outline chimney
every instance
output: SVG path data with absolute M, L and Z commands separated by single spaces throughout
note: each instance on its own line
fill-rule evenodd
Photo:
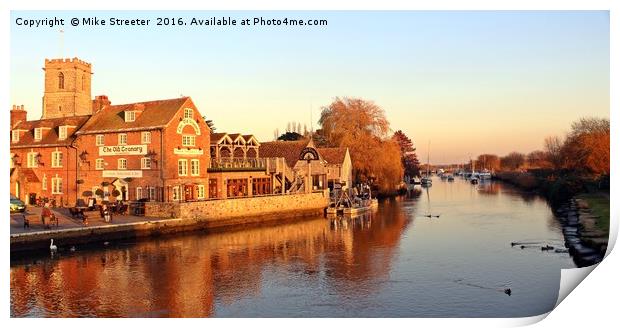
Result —
M 18 106 L 14 104 L 10 112 L 10 124 L 11 128 L 15 127 L 19 122 L 25 122 L 27 119 L 27 111 L 25 110 L 23 105 Z
M 93 109 L 93 114 L 96 113 L 105 107 L 111 105 L 111 103 L 106 95 L 101 95 L 94 97 L 96 98 L 92 101 Z

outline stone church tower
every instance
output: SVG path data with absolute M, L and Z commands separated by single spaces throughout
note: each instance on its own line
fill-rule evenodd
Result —
M 91 64 L 83 61 L 77 58 L 71 59 L 46 59 L 44 68 L 45 74 L 45 79 L 42 115 L 42 119 L 84 115 L 92 115 L 91 86 Z

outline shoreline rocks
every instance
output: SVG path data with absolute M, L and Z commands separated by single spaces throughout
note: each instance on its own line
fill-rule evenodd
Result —
M 592 215 L 586 203 L 580 199 L 571 198 L 570 200 L 559 205 L 554 211 L 555 215 L 561 223 L 566 246 L 576 265 L 579 267 L 589 266 L 601 262 L 607 250 L 608 235 L 600 230 L 596 227 L 596 217 Z

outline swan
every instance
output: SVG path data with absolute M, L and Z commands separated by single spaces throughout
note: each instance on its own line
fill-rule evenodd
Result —
M 54 240 L 52 239 L 51 238 L 50 247 L 50 251 L 54 252 L 57 251 L 57 246 L 53 244 Z

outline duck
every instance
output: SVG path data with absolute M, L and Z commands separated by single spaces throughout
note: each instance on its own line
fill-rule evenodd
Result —
M 511 296 L 511 290 L 510 288 L 506 288 L 505 290 L 504 288 L 504 293 L 508 295 L 509 296 Z
M 54 245 L 54 241 L 55 240 L 51 239 L 50 246 L 50 251 L 53 252 L 57 251 L 57 247 L 58 246 Z
M 71 246 L 69 250 L 72 252 L 75 252 L 76 251 L 76 247 L 75 246 Z

